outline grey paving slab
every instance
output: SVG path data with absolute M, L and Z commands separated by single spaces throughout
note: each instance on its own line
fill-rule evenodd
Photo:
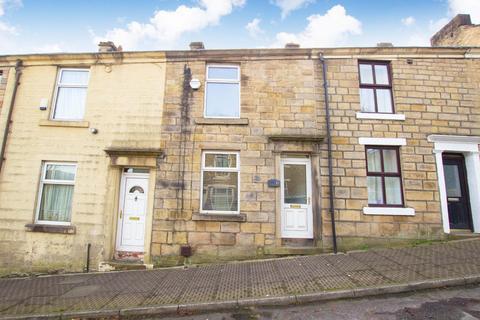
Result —
M 74 315 L 137 308 L 137 313 L 143 310 L 176 310 L 175 307 L 200 305 L 219 306 L 224 302 L 231 306 L 236 301 L 245 305 L 261 303 L 295 301 L 296 297 L 317 297 L 348 296 L 352 297 L 356 294 L 372 292 L 379 288 L 393 288 L 400 286 L 404 288 L 423 288 L 432 284 L 465 283 L 466 279 L 473 282 L 480 277 L 480 240 L 469 240 L 406 248 L 377 250 L 334 255 L 319 255 L 192 267 L 186 269 L 178 268 L 138 271 L 56 276 L 18 279 L 0 279 L 0 315 L 8 316 L 68 313 L 68 317 Z

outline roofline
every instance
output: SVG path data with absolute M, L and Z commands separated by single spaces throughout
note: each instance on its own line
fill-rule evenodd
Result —
M 53 64 L 68 61 L 91 63 L 93 59 L 96 63 L 120 63 L 127 59 L 129 63 L 142 62 L 160 62 L 168 60 L 215 59 L 226 60 L 230 59 L 249 58 L 265 59 L 282 57 L 299 58 L 308 58 L 316 57 L 322 54 L 327 58 L 350 58 L 367 55 L 379 57 L 402 58 L 400 57 L 422 58 L 440 57 L 447 58 L 480 58 L 480 47 L 337 47 L 335 48 L 272 48 L 238 49 L 180 50 L 150 51 L 91 52 L 69 53 L 51 53 L 4 55 L 0 55 L 0 65 L 14 65 L 16 60 L 22 60 L 28 64 Z

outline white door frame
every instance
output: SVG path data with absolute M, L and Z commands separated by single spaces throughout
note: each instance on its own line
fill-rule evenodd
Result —
M 132 246 L 126 247 L 121 245 L 122 233 L 123 227 L 123 223 L 125 215 L 120 213 L 124 211 L 125 194 L 126 190 L 126 183 L 128 178 L 145 179 L 147 182 L 145 205 L 145 221 L 146 221 L 148 211 L 149 193 L 149 173 L 131 173 L 123 172 L 122 168 L 122 173 L 120 190 L 119 203 L 117 215 L 118 215 L 117 224 L 117 231 L 115 249 L 117 251 L 145 252 L 145 245 L 136 247 Z M 146 238 L 146 227 L 147 223 L 145 222 L 145 231 L 144 241 Z
M 431 135 L 427 137 L 429 142 L 434 142 L 434 152 L 436 160 L 438 184 L 440 197 L 443 227 L 444 233 L 450 233 L 450 227 L 448 211 L 448 205 L 445 178 L 443 164 L 443 152 L 452 152 L 461 153 L 465 156 L 466 176 L 469 192 L 470 205 L 473 225 L 473 232 L 480 233 L 480 158 L 479 151 L 480 137 L 476 136 L 435 135 Z
M 280 205 L 281 227 L 281 238 L 298 238 L 313 239 L 313 221 L 312 198 L 312 183 L 311 158 L 281 158 L 280 163 L 280 178 L 281 182 L 280 185 L 281 190 Z M 307 203 L 307 230 L 304 235 L 299 235 L 294 232 L 289 232 L 284 230 L 285 219 L 284 206 L 284 164 L 301 164 L 306 165 L 306 179 Z

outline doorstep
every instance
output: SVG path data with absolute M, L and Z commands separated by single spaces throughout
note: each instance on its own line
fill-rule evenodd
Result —
M 264 248 L 264 254 L 267 255 L 281 256 L 296 255 L 310 255 L 323 253 L 325 252 L 323 248 L 317 247 L 301 247 L 283 246 L 281 247 L 268 247 Z
M 153 265 L 143 263 L 143 261 L 130 261 L 116 260 L 112 260 L 110 261 L 103 261 L 99 263 L 98 271 L 103 272 L 118 271 L 141 270 L 153 269 Z
M 476 238 L 480 237 L 480 235 L 479 233 L 475 233 L 468 229 L 451 229 L 449 234 L 447 236 L 449 240 L 469 239 Z

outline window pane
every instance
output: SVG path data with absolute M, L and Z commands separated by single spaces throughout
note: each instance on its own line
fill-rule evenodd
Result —
M 377 149 L 367 149 L 367 157 L 368 171 L 371 172 L 381 172 L 381 156 L 380 154 L 381 150 Z
M 211 117 L 239 117 L 239 83 L 207 83 L 206 94 L 206 116 Z
M 239 79 L 238 74 L 238 68 L 218 67 L 208 67 L 208 79 L 213 79 L 220 80 L 218 79 L 225 80 L 237 80 Z
M 79 120 L 83 119 L 86 96 L 86 88 L 59 88 L 57 95 L 56 107 L 55 108 L 54 119 L 65 120 Z
M 376 89 L 378 112 L 387 113 L 392 113 L 392 108 L 391 93 L 390 89 Z
M 393 205 L 401 205 L 402 203 L 401 186 L 399 177 L 385 177 L 386 198 L 387 198 L 386 204 Z
M 365 64 L 360 64 L 359 68 L 360 70 L 360 80 L 362 84 L 373 84 L 373 76 L 372 69 L 371 65 Z
M 375 65 L 374 68 L 375 68 L 375 72 L 376 84 L 388 85 L 389 83 L 388 69 L 386 65 Z
M 360 97 L 361 111 L 366 112 L 375 112 L 374 89 L 369 89 L 361 88 L 360 91 Z
M 203 171 L 203 187 L 202 208 L 203 210 L 226 211 L 237 211 L 238 207 L 238 201 L 237 197 L 238 193 L 238 172 L 215 172 Z
M 236 155 L 234 154 L 214 154 L 206 153 L 205 156 L 205 167 L 229 168 L 236 168 L 237 166 L 236 159 Z
M 87 85 L 88 83 L 89 71 L 85 70 L 63 70 L 61 73 L 61 77 L 60 82 L 61 84 L 78 85 Z
M 397 173 L 398 171 L 397 154 L 397 150 L 385 149 L 387 150 L 383 150 L 384 164 L 384 172 Z
M 368 178 L 367 176 L 368 196 L 368 203 L 371 204 L 384 204 L 383 197 L 382 186 L 382 182 L 381 177 L 375 177 L 369 176 Z
M 306 174 L 306 165 L 297 165 L 289 164 L 291 165 L 284 164 L 284 203 L 297 204 L 307 204 L 307 197 Z
M 445 181 L 447 192 L 447 197 L 461 197 L 462 195 L 459 175 L 458 166 L 456 165 L 444 165 L 444 169 Z
M 70 216 L 71 206 L 73 191 L 73 185 L 56 185 L 44 184 L 38 220 L 47 221 L 66 222 L 70 222 Z
M 57 180 L 74 181 L 75 177 L 75 175 L 76 167 L 72 165 L 66 165 L 48 164 L 46 170 L 45 179 L 53 180 Z

